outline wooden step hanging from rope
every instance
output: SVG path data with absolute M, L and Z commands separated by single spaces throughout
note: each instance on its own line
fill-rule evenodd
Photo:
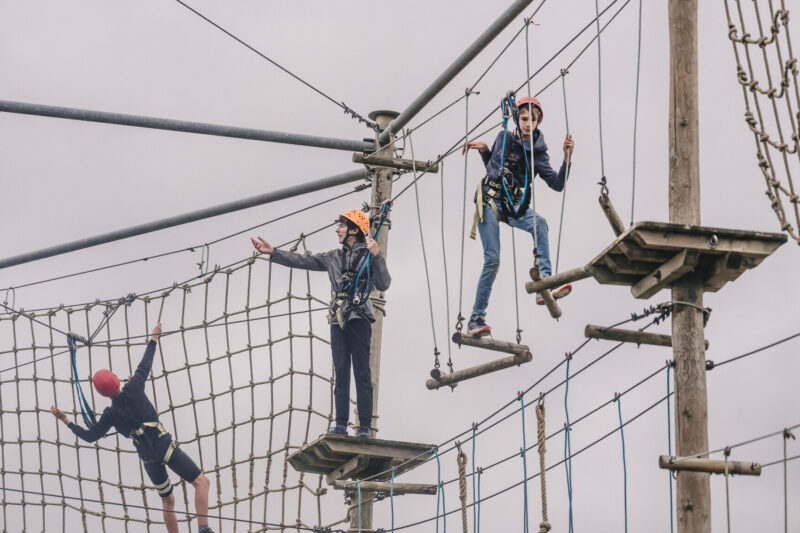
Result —
M 716 292 L 728 282 L 736 279 L 745 271 L 757 266 L 787 240 L 786 234 L 694 226 L 671 223 L 645 221 L 637 223 L 626 230 L 606 249 L 584 267 L 578 268 L 536 281 L 526 283 L 526 292 L 531 293 L 539 292 L 591 276 L 601 284 L 624 285 L 630 286 L 633 297 L 645 299 L 668 287 L 688 273 L 693 272 L 702 278 L 705 292 Z
M 353 153 L 352 162 L 362 164 L 374 167 L 384 167 L 393 168 L 401 170 L 436 173 L 439 171 L 439 163 L 432 161 L 427 161 L 404 159 L 393 158 L 369 154 L 357 153 Z
M 680 458 L 673 456 L 659 456 L 659 468 L 675 471 L 701 472 L 713 474 L 725 474 L 727 469 L 728 475 L 743 475 L 760 476 L 762 467 L 759 463 L 754 462 L 732 461 L 716 460 L 700 458 Z
M 551 293 L 550 287 L 539 291 L 537 291 L 539 295 L 542 299 L 551 316 L 557 319 L 562 316 L 562 312 Z M 533 268 L 530 269 L 530 275 L 534 283 L 535 282 L 541 282 L 543 278 L 542 278 L 537 264 L 535 264 Z M 527 289 L 527 283 L 526 285 L 526 291 Z
M 672 347 L 672 337 L 668 335 L 616 328 L 604 327 L 590 324 L 585 327 L 585 337 L 589 338 L 622 342 L 668 347 Z M 705 349 L 709 349 L 709 342 L 705 339 Z
M 408 494 L 433 495 L 437 495 L 437 488 L 436 484 L 397 483 L 370 481 L 362 481 L 360 485 L 361 490 L 380 493 L 399 495 Z M 333 483 L 334 490 L 343 490 L 350 494 L 354 494 L 358 489 L 358 484 L 354 481 L 348 481 L 338 480 Z
M 532 361 L 532 355 L 528 346 L 484 337 L 475 337 L 457 332 L 451 337 L 456 344 L 475 347 L 512 354 L 511 356 L 485 363 L 447 374 L 442 373 L 440 377 L 427 380 L 426 387 L 430 390 L 438 389 L 444 386 L 451 386 L 459 382 Z

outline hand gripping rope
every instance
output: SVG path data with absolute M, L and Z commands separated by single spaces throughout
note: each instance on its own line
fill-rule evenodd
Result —
M 370 265 L 371 253 L 368 252 L 366 256 L 362 261 L 353 285 L 353 290 L 354 294 L 353 301 L 353 305 L 359 305 L 362 301 L 366 301 L 369 294 L 370 270 Z M 377 240 L 392 203 L 388 200 L 383 203 L 379 217 L 379 225 L 373 237 L 373 239 Z M 363 294 L 359 293 L 358 289 L 358 285 L 361 275 L 366 267 L 366 284 Z

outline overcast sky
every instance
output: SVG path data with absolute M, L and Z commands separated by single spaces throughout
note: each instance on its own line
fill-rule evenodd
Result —
M 332 104 L 173 1 L 59 3 L 0 0 L 0 99 L 214 123 L 357 140 L 373 134 Z M 8 114 L 0 117 L 1 244 L 6 257 L 356 169 L 347 152 Z M 423 386 L 433 362 L 434 347 L 413 188 L 394 204 L 387 259 L 394 283 L 389 291 L 380 374 L 379 437 L 427 443 L 443 442 L 514 398 L 582 342 L 585 324 L 609 325 L 671 297 L 667 290 L 646 301 L 633 299 L 628 289 L 584 279 L 561 305 L 564 315 L 556 322 L 523 291 L 532 258 L 529 236 L 516 232 L 517 284 L 515 288 L 510 230 L 503 226 L 501 267 L 487 316 L 495 338 L 512 341 L 516 327 L 514 290 L 518 292 L 522 342 L 532 347 L 533 363 L 460 384 L 455 390 L 429 391 Z M 195 0 L 191 5 L 323 91 L 364 115 L 375 109 L 403 110 L 496 18 L 508 2 L 216 2 Z M 571 67 L 565 79 L 566 103 L 559 75 L 592 37 L 587 31 L 533 79 L 534 93 L 556 80 L 540 97 L 544 110 L 543 130 L 554 166 L 559 165 L 567 115 L 576 146 L 565 206 L 560 271 L 584 265 L 614 240 L 596 200 L 603 169 L 616 207 L 627 224 L 631 217 L 638 4 L 631 1 L 602 36 L 602 154 L 599 141 L 598 55 L 594 45 Z M 700 11 L 700 162 L 702 222 L 708 226 L 778 232 L 780 228 L 765 193 L 753 139 L 743 120 L 744 107 L 722 2 L 703 2 Z M 796 341 L 709 372 L 709 447 L 716 449 L 800 423 Z M 430 174 L 419 181 L 422 228 L 432 289 L 436 343 L 445 360 L 450 349 L 457 370 L 489 359 L 494 354 L 447 345 L 457 312 L 469 315 L 483 258 L 479 241 L 466 240 L 462 299 L 458 294 L 464 164 L 457 153 L 443 164 L 445 255 L 442 248 L 440 178 Z M 720 361 L 798 332 L 798 246 L 791 240 L 758 267 L 704 300 L 713 311 L 707 329 L 708 359 Z M 635 220 L 668 220 L 668 31 L 666 2 L 644 2 L 636 167 Z M 204 243 L 352 189 L 342 187 L 1 271 L 0 289 Z M 199 250 L 17 290 L 15 306 L 30 309 L 145 293 L 196 276 Z M 625 428 L 629 524 L 633 530 L 669 531 L 668 475 L 657 467 L 658 455 L 668 453 L 665 403 Z M 576 527 L 604 531 L 623 529 L 622 452 L 618 433 L 573 459 L 573 509 Z M 624 346 L 569 383 L 569 412 L 574 420 L 663 366 L 672 353 L 666 348 Z M 777 530 L 783 522 L 782 467 L 773 465 L 759 477 L 731 480 L 731 516 L 736 530 Z M 531 71 L 538 69 L 595 16 L 594 1 L 549 2 L 540 10 L 530 31 Z M 470 99 L 470 124 L 484 118 L 507 91 L 525 80 L 525 40 L 522 34 L 488 73 Z M 370 199 L 366 190 L 255 231 L 276 245 L 330 222 L 337 214 Z M 465 107 L 462 101 L 411 135 L 416 159 L 435 159 L 463 136 Z M 520 16 L 409 124 L 412 128 L 463 94 L 522 26 Z M 476 464 L 483 467 L 519 450 L 522 444 L 519 414 L 478 439 Z M 494 531 L 521 531 L 521 487 L 481 505 L 482 524 Z M 572 449 L 581 449 L 619 424 L 613 403 L 573 428 Z M 562 466 L 547 475 L 550 521 L 556 530 L 566 529 L 568 501 Z M 664 373 L 622 399 L 622 416 L 626 420 L 667 394 Z M 554 264 L 562 196 L 536 180 L 536 209 L 547 218 Z M 435 515 L 435 498 L 406 495 L 395 504 L 396 526 Z M 244 236 L 211 246 L 211 263 L 225 265 L 251 255 L 250 241 Z M 766 463 L 782 457 L 780 437 L 735 450 L 732 459 Z M 522 479 L 521 459 L 483 475 L 482 490 L 487 495 Z M 717 530 L 726 527 L 724 479 L 712 478 L 712 525 Z M 564 426 L 563 387 L 547 398 L 547 433 Z M 592 341 L 572 362 L 573 373 L 613 344 Z M 325 522 L 337 520 L 343 512 L 340 493 L 324 495 Z M 332 228 L 307 240 L 313 252 L 337 246 Z M 468 198 L 483 170 L 479 156 L 470 153 L 467 176 Z M 532 528 L 540 520 L 538 481 L 528 484 Z M 561 435 L 548 443 L 547 465 L 564 458 Z M 408 475 L 406 481 L 436 482 L 433 465 Z M 376 504 L 376 527 L 390 527 L 388 502 Z M 442 458 L 442 478 L 451 479 L 457 470 L 453 453 Z M 312 274 L 316 297 L 328 298 L 324 274 Z M 531 393 L 531 397 L 564 379 L 563 367 Z M 536 418 L 530 408 L 526 418 L 528 445 L 534 441 Z M 789 463 L 790 491 L 796 491 L 800 464 Z M 13 506 L 5 528 L 16 532 L 20 510 Z M 458 502 L 455 484 L 446 489 L 448 510 Z M 447 263 L 450 317 L 445 310 L 444 257 Z M 180 317 L 164 315 L 164 329 L 175 328 Z M 538 471 L 537 456 L 530 454 L 528 474 Z M 80 528 L 80 514 L 72 512 L 66 522 Z M 789 524 L 800 524 L 800 510 L 792 510 Z M 491 144 L 497 128 L 480 138 Z M 431 531 L 432 522 L 411 530 Z M 652 329 L 668 334 L 668 323 Z M 394 187 L 410 184 L 407 174 Z M 42 425 L 55 423 L 43 412 Z M 2 351 L 13 342 L 2 337 Z

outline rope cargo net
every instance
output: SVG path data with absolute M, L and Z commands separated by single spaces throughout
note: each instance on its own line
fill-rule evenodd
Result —
M 314 331 L 327 330 L 324 312 L 328 303 L 312 295 L 310 274 L 282 267 L 273 269 L 268 257 L 260 255 L 146 296 L 0 314 L 0 444 L 3 450 L 0 465 L 0 509 L 2 524 L 17 524 L 22 531 L 76 531 L 80 523 L 85 531 L 162 531 L 161 499 L 151 485 L 131 441 L 113 431 L 91 445 L 79 439 L 48 411 L 51 404 L 61 407 L 75 423 L 83 425 L 73 387 L 66 335 L 59 333 L 70 331 L 87 338 L 102 324 L 90 346 L 79 345 L 76 362 L 82 388 L 98 416 L 110 402 L 94 390 L 88 378 L 99 368 L 108 368 L 125 380 L 132 375 L 144 351 L 151 328 L 161 320 L 164 328 L 146 391 L 167 430 L 212 482 L 209 500 L 210 526 L 223 531 L 258 531 L 329 527 L 343 521 L 323 525 L 321 496 L 326 493 L 321 475 L 297 474 L 286 461 L 287 456 L 325 431 L 331 420 L 333 384 L 328 342 Z M 183 481 L 175 484 L 176 509 L 182 530 L 195 529 L 193 490 Z M 173 484 L 180 478 L 170 471 Z
M 754 135 L 758 165 L 766 183 L 766 194 L 778 218 L 781 228 L 800 244 L 800 210 L 798 194 L 792 180 L 792 169 L 800 172 L 800 88 L 798 84 L 798 65 L 792 49 L 789 27 L 789 12 L 783 0 L 777 2 L 769 1 L 766 9 L 760 8 L 758 1 L 748 2 L 752 7 L 744 9 L 741 2 L 726 0 L 725 5 L 728 23 L 728 35 L 733 47 L 737 68 L 737 79 L 742 87 L 745 103 L 745 121 Z

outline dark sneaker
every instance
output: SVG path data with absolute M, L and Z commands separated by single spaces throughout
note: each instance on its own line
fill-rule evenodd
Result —
M 366 427 L 359 427 L 358 431 L 356 436 L 360 438 L 372 438 L 372 434 L 370 428 Z
M 332 427 L 328 430 L 329 435 L 330 434 L 343 435 L 347 435 L 347 427 L 343 425 L 336 425 Z
M 468 334 L 474 337 L 478 337 L 488 335 L 491 333 L 491 328 L 486 324 L 483 316 L 474 316 L 469 319 L 468 325 Z
M 572 289 L 572 284 L 568 283 L 558 288 L 551 291 L 551 295 L 552 295 L 554 299 L 559 299 L 565 297 L 571 293 Z M 544 301 L 541 296 L 537 294 L 536 301 L 537 305 L 544 305 Z

